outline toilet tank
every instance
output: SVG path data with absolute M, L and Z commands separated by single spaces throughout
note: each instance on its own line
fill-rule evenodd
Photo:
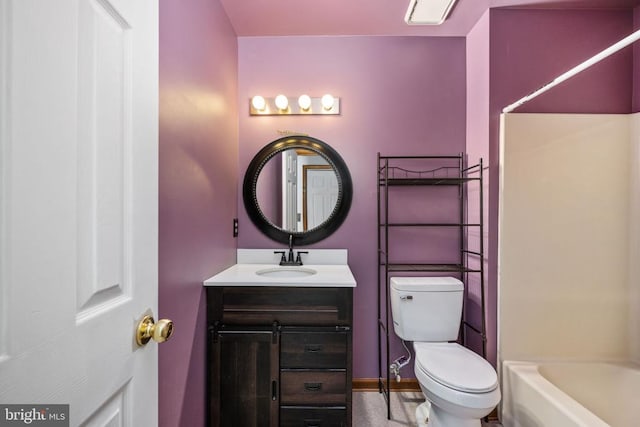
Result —
M 394 332 L 402 339 L 407 341 L 430 342 L 442 342 L 457 340 L 461 319 L 463 300 L 463 285 L 461 281 L 452 277 L 390 277 L 390 293 Z

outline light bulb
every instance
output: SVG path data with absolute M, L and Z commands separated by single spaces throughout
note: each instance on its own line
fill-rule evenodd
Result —
M 308 111 L 310 109 L 311 105 L 311 99 L 308 95 L 304 94 L 298 98 L 298 104 L 300 108 L 304 111 Z
M 278 109 L 282 111 L 287 110 L 288 106 L 288 101 L 287 97 L 281 94 L 276 96 L 275 100 L 275 104 Z
M 325 110 L 330 110 L 333 108 L 335 100 L 333 96 L 330 94 L 326 94 L 322 97 L 321 101 L 322 105 Z
M 258 111 L 263 111 L 266 107 L 266 103 L 265 98 L 259 95 L 257 95 L 253 97 L 251 101 L 253 108 Z

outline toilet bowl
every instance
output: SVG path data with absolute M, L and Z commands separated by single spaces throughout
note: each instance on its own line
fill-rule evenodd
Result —
M 477 427 L 481 426 L 480 419 L 488 415 L 499 402 L 501 397 L 496 372 L 488 362 L 473 352 L 455 343 L 427 343 L 415 342 L 414 346 L 416 357 L 414 372 L 424 395 L 431 404 L 428 419 L 428 427 Z
M 480 419 L 488 415 L 499 402 L 501 397 L 496 372 L 490 363 L 472 351 L 456 343 L 461 319 L 464 285 L 460 280 L 452 277 L 391 277 L 391 304 L 394 328 L 397 335 L 404 340 L 414 342 L 415 358 L 414 372 L 429 405 L 422 405 L 416 413 L 417 422 L 422 426 L 424 419 L 428 418 L 427 427 L 481 427 Z

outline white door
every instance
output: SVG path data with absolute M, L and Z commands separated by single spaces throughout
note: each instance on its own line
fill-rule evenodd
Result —
M 70 404 L 70 425 L 111 426 L 157 426 L 157 344 L 138 347 L 134 340 L 134 327 L 143 314 L 157 311 L 157 208 L 158 0 L 0 0 L 0 404 Z
M 313 229 L 323 223 L 330 215 L 335 207 L 338 197 L 338 187 L 337 176 L 331 166 L 313 165 L 304 166 L 305 184 L 305 203 L 303 208 L 305 221 L 305 230 Z

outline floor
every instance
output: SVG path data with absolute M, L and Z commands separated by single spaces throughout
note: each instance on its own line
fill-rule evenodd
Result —
M 392 419 L 387 421 L 386 414 L 386 402 L 382 394 L 375 392 L 353 392 L 353 427 L 387 427 L 416 426 L 415 417 L 415 408 L 425 400 L 421 392 L 395 392 L 391 393 L 391 409 Z M 486 427 L 500 427 L 499 423 L 482 423 Z

